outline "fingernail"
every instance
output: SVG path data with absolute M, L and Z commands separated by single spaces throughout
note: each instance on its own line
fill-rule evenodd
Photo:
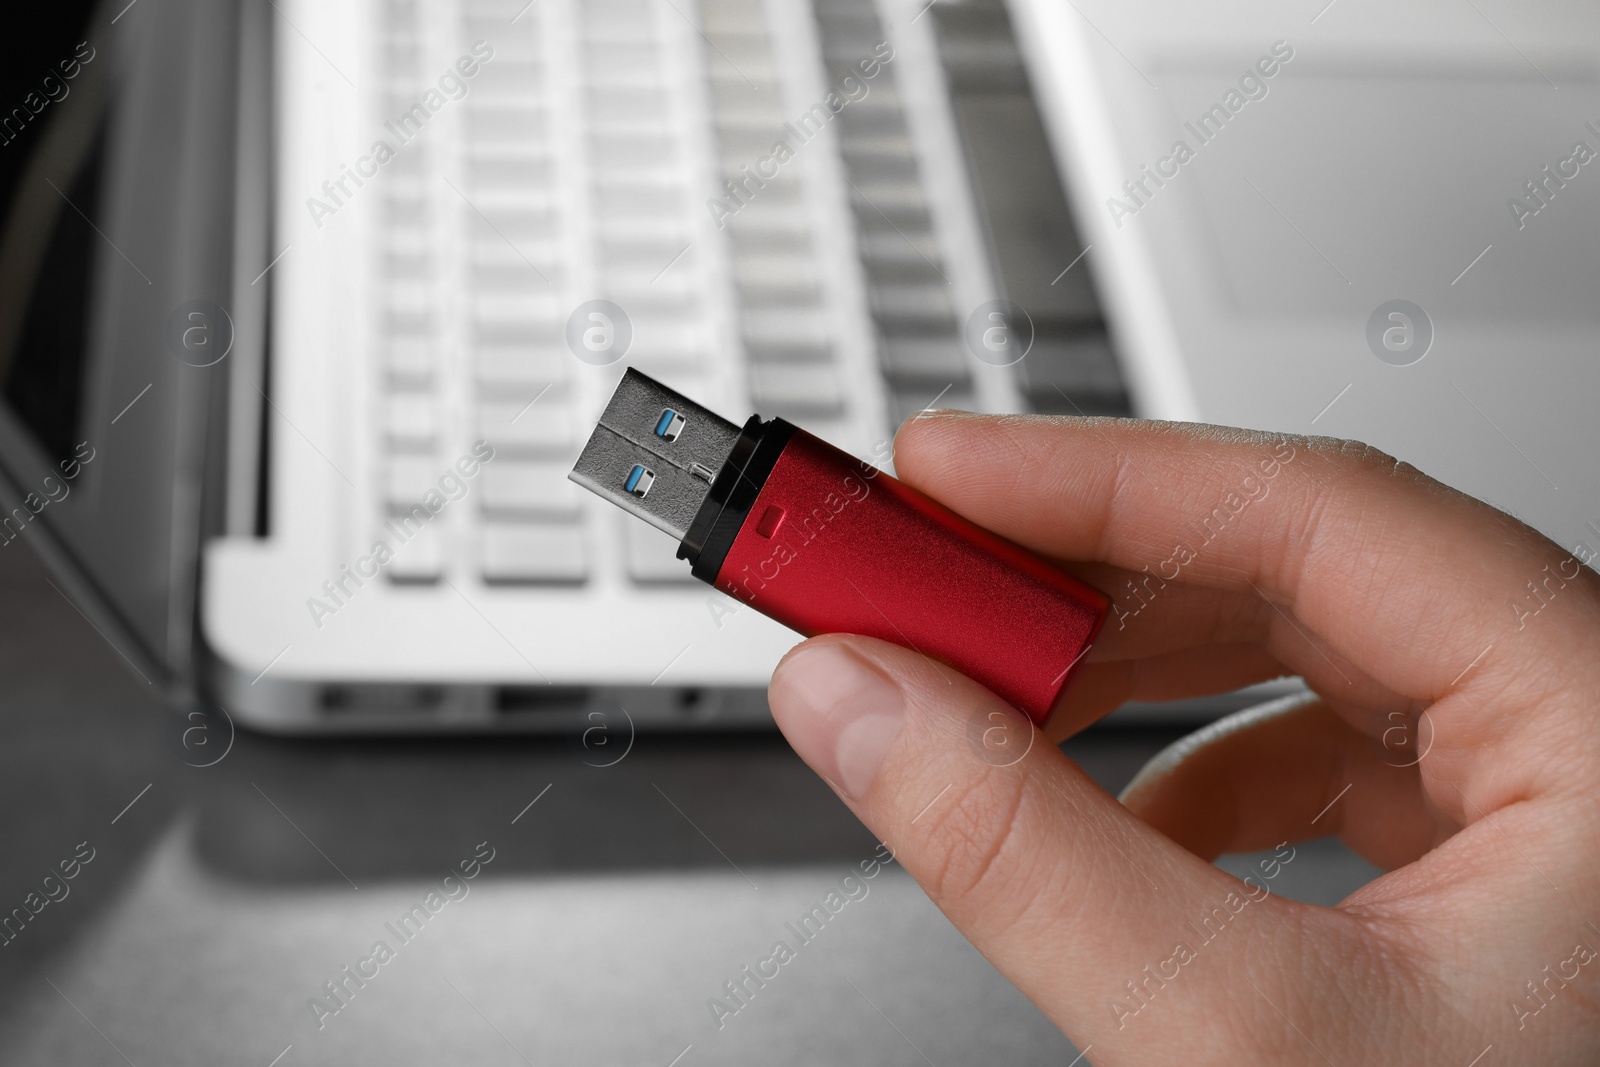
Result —
M 904 698 L 898 686 L 861 657 L 834 643 L 804 648 L 785 661 L 774 676 L 770 696 L 775 719 L 798 754 L 819 773 L 832 781 L 852 800 L 862 799 L 870 788 L 884 758 L 899 732 L 904 715 Z

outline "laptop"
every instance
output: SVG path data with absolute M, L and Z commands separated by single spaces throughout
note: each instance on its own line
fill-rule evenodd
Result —
M 31 330 L 11 346 L 0 452 L 12 508 L 55 473 L 69 495 L 12 524 L 51 563 L 61 589 L 148 683 L 206 699 L 240 722 L 279 732 L 569 728 L 602 711 L 644 728 L 764 724 L 764 680 L 796 636 L 691 579 L 665 537 L 579 499 L 564 474 L 624 367 L 635 364 L 731 414 L 783 415 L 887 467 L 894 426 L 933 404 L 988 410 L 1130 410 L 1086 270 L 1064 271 L 1079 248 L 999 4 L 951 9 L 792 0 L 245 3 L 66 6 L 14 67 L 87 50 L 70 88 L 6 149 L 10 262 L 34 281 L 13 307 Z M 968 140 L 998 122 L 1034 134 L 1022 156 L 970 165 Z M 993 304 L 1027 304 L 1013 354 L 966 340 L 972 322 L 994 335 Z M 43 216 L 80 258 L 64 274 L 53 246 L 17 220 Z
M 1299 261 L 1261 259 L 1283 236 L 1239 225 L 1239 203 L 1203 199 L 1215 150 L 1115 222 L 1102 201 L 1161 155 L 1125 138 L 1202 107 L 1218 55 L 1231 84 L 1284 34 L 1238 51 L 1247 27 L 1149 39 L 1147 96 L 1128 92 L 1119 54 L 1155 24 L 1126 19 L 1117 33 L 1050 5 L 820 0 L 459 0 L 451 2 L 64 5 L 60 58 L 93 39 L 70 92 L 20 128 L 0 263 L 33 277 L 24 326 L 12 328 L 0 426 L 5 503 L 68 597 L 145 680 L 262 730 L 303 733 L 580 729 L 597 719 L 662 730 L 764 725 L 766 677 L 797 636 L 691 579 L 665 536 L 576 494 L 564 474 L 625 365 L 635 365 L 729 415 L 781 415 L 885 467 L 897 422 L 926 407 L 1198 418 L 1365 437 L 1539 522 L 1529 475 L 1501 453 L 1517 435 L 1512 389 L 1458 382 L 1504 432 L 1459 430 L 1472 463 L 1438 444 L 1465 415 L 1445 411 L 1430 373 L 1468 343 L 1435 290 L 1374 290 L 1418 303 L 1439 320 L 1430 358 L 1401 367 L 1369 353 L 1355 303 Z M 1298 41 L 1226 134 L 1280 103 L 1314 55 Z M 1325 227 L 1338 200 L 1309 211 L 1263 177 L 1264 200 Z M 1583 475 L 1527 438 L 1514 443 L 1563 480 Z M 1186 704 L 1179 714 L 1204 718 L 1260 694 Z M 1327 411 L 1294 416 L 1330 374 Z M 55 229 L 45 242 L 16 222 L 41 212 Z M 1348 46 L 1346 86 L 1362 86 L 1360 50 Z M 1467 48 L 1455 71 L 1497 70 Z M 1549 426 L 1578 426 L 1560 395 Z M 1371 263 L 1345 267 L 1365 294 Z

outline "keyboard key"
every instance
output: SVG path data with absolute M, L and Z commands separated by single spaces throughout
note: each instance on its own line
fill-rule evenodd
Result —
M 924 322 L 940 326 L 948 326 L 955 316 L 947 286 L 940 283 L 920 284 L 880 283 L 873 288 L 872 303 L 875 316 L 881 319 L 890 319 L 902 322 Z
M 469 269 L 469 291 L 479 294 L 497 296 L 521 294 L 531 288 L 541 289 L 552 288 L 534 274 L 527 264 L 519 259 L 513 264 L 498 264 L 488 265 L 472 264 Z
M 396 306 L 391 303 L 385 310 L 382 321 L 382 330 L 392 336 L 420 336 L 431 337 L 434 331 L 435 320 L 427 306 Z
M 939 250 L 931 232 L 924 230 L 909 232 L 884 228 L 864 230 L 858 234 L 858 244 L 862 260 L 873 271 L 896 267 L 912 271 L 931 270 L 931 264 L 938 262 Z
M 884 173 L 873 169 L 879 166 L 890 167 L 895 175 L 916 175 L 916 158 L 909 136 L 903 128 L 874 134 L 867 132 L 858 133 L 849 138 L 847 143 L 841 145 L 841 155 L 853 175 L 861 172 L 865 176 L 879 177 Z M 863 168 L 858 172 L 855 168 L 859 165 Z
M 591 113 L 603 115 L 631 115 L 641 122 L 655 123 L 658 130 L 668 125 L 667 96 L 658 90 L 634 86 L 611 86 L 607 87 L 591 87 L 586 94 L 587 110 Z
M 623 519 L 628 574 L 634 581 L 644 584 L 687 584 L 695 582 L 688 561 L 675 558 L 679 543 L 669 535 L 629 516 L 618 516 Z
M 573 420 L 559 393 L 559 387 L 554 387 L 529 406 L 539 390 L 532 391 L 525 400 L 506 400 L 499 398 L 481 401 L 478 407 L 477 435 L 513 458 L 520 454 L 536 454 L 568 457 L 577 443 Z
M 739 69 L 734 71 L 726 64 L 717 64 L 716 69 L 705 72 L 714 85 L 721 80 L 717 76 L 717 71 L 736 74 L 744 72 L 753 85 L 764 88 L 780 83 L 782 73 L 768 45 L 761 21 L 760 4 L 755 4 L 747 17 L 753 16 L 753 25 L 747 28 L 730 25 L 712 31 L 709 25 L 702 26 L 710 32 L 709 40 L 718 52 L 726 52 L 729 56 L 742 55 L 748 62 L 741 61 Z M 708 20 L 714 17 L 706 6 L 702 3 L 702 18 Z M 716 117 L 720 124 L 724 116 L 719 107 Z
M 473 145 L 466 162 L 468 180 L 476 191 L 492 187 L 532 190 L 547 190 L 554 187 L 556 166 L 553 156 L 543 151 L 517 150 L 502 146 Z
M 702 17 L 702 30 L 709 35 L 715 37 L 725 34 L 765 34 L 766 26 L 761 5 L 747 0 L 703 0 L 701 5 Z
M 661 50 L 655 42 L 647 39 L 639 40 L 639 35 L 613 23 L 604 34 L 593 33 L 585 45 L 589 61 L 589 76 L 595 84 L 638 85 L 641 81 L 659 83 Z M 650 15 L 646 13 L 645 18 L 648 23 Z
M 765 406 L 780 411 L 804 412 L 820 415 L 835 415 L 843 412 L 844 400 L 836 369 L 830 365 L 816 366 L 781 364 L 752 364 L 749 368 L 751 402 L 759 409 Z
M 420 65 L 421 53 L 420 47 L 414 41 L 398 40 L 390 40 L 385 43 L 383 50 L 385 66 L 392 70 L 396 69 L 411 70 Z
M 401 394 L 388 396 L 383 403 L 386 436 L 392 447 L 412 449 L 424 448 L 431 449 L 436 442 L 441 427 L 436 399 L 428 394 Z
M 813 311 L 782 308 L 747 309 L 740 319 L 740 330 L 747 347 L 753 351 L 769 349 L 787 351 L 803 348 L 827 348 L 831 343 L 831 329 L 827 319 Z
M 770 154 L 776 141 L 790 139 L 775 125 L 783 120 L 781 114 L 770 116 L 762 116 L 747 122 L 724 122 L 719 125 L 719 149 L 726 171 L 725 176 L 738 181 L 743 175 L 739 173 L 741 164 L 750 164 Z M 798 185 L 798 181 L 789 176 L 792 172 L 779 171 L 779 178 L 756 176 L 765 185 L 759 188 L 751 181 L 750 187 L 764 192 L 778 185 Z
M 582 524 L 517 524 L 489 522 L 481 528 L 481 560 L 483 579 L 488 582 L 581 582 L 587 578 L 589 569 L 588 550 Z
M 770 338 L 756 337 L 746 334 L 744 338 L 746 353 L 751 364 L 770 364 L 777 363 L 818 365 L 831 363 L 834 353 L 832 345 L 826 341 L 813 338 L 794 341 L 780 341 Z
M 393 373 L 409 376 L 424 377 L 431 375 L 437 368 L 439 360 L 436 346 L 427 337 L 413 336 L 398 336 L 387 339 L 383 344 L 384 361 L 387 369 Z
M 1019 365 L 1029 390 L 1038 392 L 1071 410 L 1074 402 L 1086 409 L 1104 410 L 1106 399 L 1122 392 L 1122 383 L 1114 353 L 1105 334 L 1097 332 L 1065 338 L 1047 335 L 1038 338 L 1024 365 Z
M 733 264 L 734 280 L 747 302 L 762 301 L 789 304 L 805 301 L 815 303 L 821 300 L 821 280 L 813 255 L 767 255 L 738 257 Z
M 526 390 L 531 386 L 530 398 L 548 383 L 564 381 L 574 362 L 572 354 L 563 346 L 558 347 L 554 337 L 542 345 L 479 345 L 473 352 L 473 371 L 477 381 L 497 393 L 508 386 Z
M 480 321 L 506 321 L 533 320 L 550 323 L 563 323 L 564 319 L 560 295 L 544 286 L 532 288 L 525 285 L 517 292 L 496 292 L 475 294 L 472 299 L 472 314 Z
M 679 209 L 664 213 L 623 209 L 600 216 L 595 220 L 594 229 L 603 248 L 602 254 L 611 257 L 637 255 L 640 260 L 662 266 L 692 242 L 692 225 Z
M 547 279 L 554 279 L 563 251 L 558 230 L 553 224 L 545 231 L 513 234 L 497 219 L 492 223 L 463 204 L 461 217 L 467 220 L 472 253 L 476 259 L 481 246 L 492 255 L 500 249 L 506 249 L 507 261 L 534 267 Z
M 812 233 L 805 221 L 793 212 L 762 212 L 757 209 L 758 201 L 747 205 L 737 213 L 725 220 L 725 230 L 734 254 L 784 252 L 794 254 L 810 254 Z
M 672 262 L 675 252 L 669 252 L 655 260 L 613 261 L 603 263 L 606 294 L 626 310 L 635 321 L 654 315 L 698 316 L 704 288 L 694 269 L 692 252 Z
M 503 65 L 496 64 L 480 71 L 471 91 L 476 102 L 530 102 L 542 100 L 547 71 L 536 61 Z M 502 37 L 503 23 L 494 26 L 496 37 Z
M 481 506 L 485 512 L 497 515 L 576 519 L 579 513 L 579 500 L 574 483 L 567 479 L 569 462 L 526 461 L 513 457 L 498 457 L 484 467 L 481 476 Z
M 429 455 L 405 455 L 391 457 L 385 465 L 385 501 L 391 511 L 403 511 L 420 502 L 429 491 L 437 488 L 437 480 L 445 471 L 445 464 L 435 456 Z
M 636 232 L 621 228 L 600 232 L 599 255 L 603 270 L 608 274 L 638 275 L 645 285 L 683 252 L 690 242 L 686 224 L 679 220 L 672 220 L 666 225 Z M 694 255 L 691 248 L 673 267 L 674 272 Z
M 487 238 L 492 235 L 522 250 L 524 255 L 533 256 L 523 247 L 525 241 L 536 245 L 553 239 L 559 234 L 559 211 L 552 199 L 541 197 L 514 197 L 508 204 L 503 197 L 492 195 L 481 197 L 473 204 L 478 210 L 471 213 L 477 230 L 475 238 L 489 244 Z
M 687 255 L 670 265 L 664 263 L 653 271 L 639 268 L 625 270 L 613 268 L 607 271 L 606 293 L 635 319 L 697 313 L 703 287 L 701 280 L 693 273 L 692 256 Z
M 897 378 L 939 378 L 962 383 L 966 382 L 968 373 L 965 355 L 960 340 L 948 333 L 923 336 L 888 336 L 883 339 L 882 362 L 887 375 Z
M 547 348 L 553 345 L 564 344 L 564 319 L 485 318 L 474 321 L 472 328 L 474 341 L 478 346 L 487 347 L 507 346 L 531 348 Z
M 478 100 L 468 111 L 469 137 L 476 142 L 524 142 L 546 140 L 550 134 L 550 117 L 547 109 L 528 102 L 511 100 L 493 101 Z
M 391 226 L 424 226 L 429 222 L 428 199 L 420 194 L 406 195 L 392 188 L 383 200 L 384 224 Z
M 683 190 L 675 183 L 662 181 L 653 182 L 640 175 L 637 180 L 621 180 L 610 176 L 592 186 L 592 197 L 595 213 L 603 219 L 622 212 L 646 216 L 682 211 L 684 202 Z
M 383 257 L 383 272 L 389 279 L 405 282 L 428 281 L 432 276 L 432 257 L 424 253 L 411 252 L 403 253 L 390 249 Z
M 553 241 L 526 243 L 513 246 L 497 236 L 492 242 L 476 242 L 471 246 L 469 259 L 474 271 L 498 271 L 506 279 L 495 288 L 504 289 L 510 287 L 553 289 L 559 285 L 562 276 L 560 260 L 556 256 L 557 244 Z
M 707 356 L 699 322 L 686 316 L 648 315 L 633 316 L 633 338 L 627 357 L 630 362 L 649 360 L 657 366 L 671 366 L 677 374 L 705 365 Z
M 379 538 L 389 544 L 394 554 L 384 569 L 390 581 L 400 583 L 425 583 L 437 581 L 444 572 L 444 556 L 440 532 L 433 522 L 418 527 L 414 520 L 404 526 L 395 518 L 394 525 L 381 527 Z M 410 539 L 402 541 L 401 533 Z
M 382 233 L 381 242 L 387 251 L 409 255 L 427 253 L 435 251 L 437 242 L 426 227 L 389 227 Z
M 514 241 L 520 242 L 531 233 L 537 241 L 559 232 L 560 218 L 565 202 L 558 189 L 536 185 L 525 185 L 503 181 L 475 185 L 471 194 L 474 207 L 496 222 L 502 232 Z
M 898 191 L 892 196 L 902 196 L 906 185 L 917 187 L 918 172 L 915 158 L 896 150 L 893 146 L 903 139 L 895 137 L 865 139 L 844 153 L 845 159 L 855 181 L 869 183 L 872 188 L 862 187 L 862 194 L 877 201 L 874 189 L 891 188 Z

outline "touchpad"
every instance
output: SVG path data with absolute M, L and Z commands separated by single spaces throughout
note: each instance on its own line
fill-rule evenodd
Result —
M 1209 59 L 1204 66 L 1166 65 L 1160 72 L 1174 134 L 1194 147 L 1194 155 L 1141 210 L 1159 232 L 1200 241 L 1217 264 L 1219 282 L 1240 310 L 1270 314 L 1337 311 L 1369 307 L 1374 292 L 1418 298 L 1439 293 L 1465 300 L 1473 312 L 1505 317 L 1590 320 L 1600 315 L 1592 284 L 1600 263 L 1600 86 L 1591 70 L 1551 62 L 1479 65 L 1348 58 L 1334 63 L 1302 52 L 1224 121 L 1211 105 L 1223 104 L 1239 73 Z

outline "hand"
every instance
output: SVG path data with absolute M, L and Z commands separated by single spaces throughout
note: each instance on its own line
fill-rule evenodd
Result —
M 769 693 L 776 720 L 795 748 L 890 849 L 955 925 L 1097 1064 L 1594 1064 L 1600 1057 L 1600 581 L 1585 565 L 1592 550 L 1567 552 L 1515 520 L 1363 445 L 1134 421 L 936 415 L 911 420 L 896 440 L 900 475 L 973 521 L 1053 559 L 1111 595 L 1118 605 L 1048 726 L 1054 741 L 1132 700 L 1163 700 L 1215 693 L 1283 675 L 1302 675 L 1316 696 L 1243 713 L 1163 753 L 1117 803 L 1051 744 L 1017 745 L 1018 761 L 986 759 L 970 739 L 992 721 L 1032 729 L 981 686 L 910 651 L 866 638 L 833 634 L 803 643 L 779 665 Z M 1218 854 L 1272 848 L 1333 833 L 1387 873 L 1331 909 L 1270 895 L 1265 877 L 1242 882 L 1210 864 Z

